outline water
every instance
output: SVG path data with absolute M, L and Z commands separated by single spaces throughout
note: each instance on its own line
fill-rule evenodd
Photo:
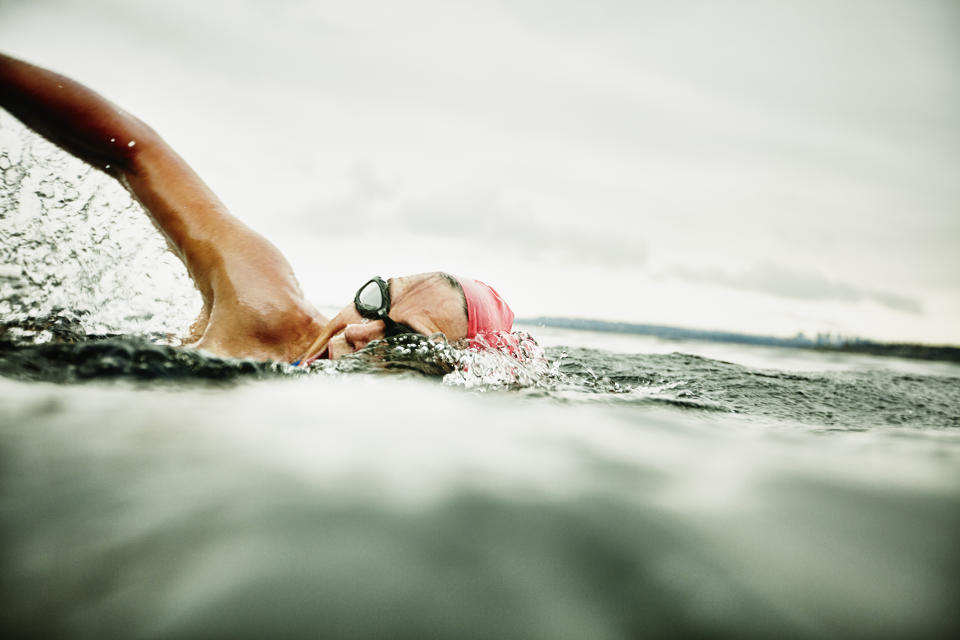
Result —
M 472 381 L 466 373 L 386 368 L 382 352 L 292 375 L 286 367 L 218 360 L 140 339 L 113 339 L 5 347 L 0 354 L 4 627 L 55 636 L 260 637 L 284 631 L 338 637 L 589 637 L 782 635 L 800 637 L 851 635 L 889 637 L 946 635 L 956 629 L 957 534 L 960 529 L 960 379 L 953 377 L 858 369 L 815 373 L 754 368 L 688 354 L 628 354 L 573 347 L 546 349 L 549 366 L 522 384 L 511 372 Z
M 27 130 L 5 113 L 0 111 L 0 321 L 26 327 L 32 324 L 31 318 L 79 325 L 86 333 L 111 333 L 159 334 L 172 331 L 189 323 L 198 311 L 200 299 L 185 270 L 146 217 L 119 184 L 73 158 Z M 51 335 L 40 328 L 35 341 L 50 339 Z M 167 341 L 178 342 L 173 334 Z
M 153 261 L 163 247 L 111 186 L 85 174 L 57 174 L 50 192 L 27 156 L 50 151 L 39 144 L 4 156 L 3 261 L 0 343 L 0 631 L 6 637 L 275 637 L 631 638 L 644 636 L 931 637 L 956 635 L 960 517 L 960 370 L 955 365 L 703 343 L 664 343 L 637 337 L 540 330 L 524 361 L 407 338 L 375 345 L 363 354 L 301 372 L 285 365 L 223 360 L 176 347 L 175 330 L 193 299 L 174 263 Z

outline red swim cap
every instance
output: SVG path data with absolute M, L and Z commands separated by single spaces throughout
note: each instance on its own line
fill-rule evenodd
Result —
M 455 276 L 463 291 L 467 307 L 468 328 L 466 337 L 473 340 L 477 335 L 493 332 L 511 332 L 514 314 L 508 305 L 493 288 L 482 282 L 469 278 L 463 278 Z

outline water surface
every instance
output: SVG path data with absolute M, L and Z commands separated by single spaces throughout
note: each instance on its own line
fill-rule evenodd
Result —
M 43 635 L 159 637 L 260 637 L 283 632 L 337 637 L 618 638 L 645 636 L 938 636 L 954 631 L 960 523 L 960 379 L 853 367 L 816 372 L 760 369 L 689 354 L 635 354 L 572 346 L 547 348 L 544 360 L 509 367 L 500 355 L 472 356 L 472 373 L 434 356 L 435 369 L 409 366 L 410 345 L 381 346 L 357 358 L 295 374 L 286 367 L 215 359 L 142 339 L 116 338 L 6 346 L 0 353 L 4 627 Z

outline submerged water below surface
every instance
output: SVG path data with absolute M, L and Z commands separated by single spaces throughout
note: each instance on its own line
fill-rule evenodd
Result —
M 615 638 L 646 636 L 940 636 L 955 631 L 960 522 L 960 379 L 854 367 L 818 372 L 763 369 L 683 353 L 641 354 L 557 345 L 523 367 L 494 355 L 418 352 L 413 344 L 380 345 L 367 354 L 300 373 L 283 366 L 226 361 L 140 339 L 117 337 L 68 343 L 9 344 L 0 351 L 0 433 L 4 627 L 47 635 L 159 637 L 263 637 L 277 632 L 338 637 Z

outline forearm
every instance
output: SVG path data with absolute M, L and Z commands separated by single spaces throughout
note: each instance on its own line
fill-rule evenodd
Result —
M 156 136 L 154 132 L 138 119 L 128 114 L 92 90 L 64 76 L 0 53 L 0 105 L 22 122 L 59 146 L 96 167 L 113 175 L 130 169 L 136 151 L 136 145 Z
M 185 161 L 149 127 L 86 87 L 61 75 L 0 54 L 0 106 L 42 135 L 85 161 L 117 178 L 143 206 L 187 267 L 212 314 L 216 311 L 213 301 L 218 300 L 227 307 L 271 309 L 277 299 L 301 301 L 302 297 L 289 265 L 277 248 L 231 215 L 224 205 Z

